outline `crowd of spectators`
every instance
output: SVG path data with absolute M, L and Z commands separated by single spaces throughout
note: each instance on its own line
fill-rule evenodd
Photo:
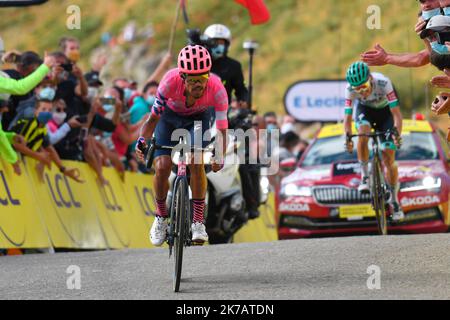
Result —
M 36 168 L 42 177 L 44 166 L 51 167 L 52 163 L 57 166 L 62 173 L 78 182 L 83 182 L 77 169 L 65 168 L 61 160 L 86 161 L 95 172 L 100 183 L 105 183 L 102 167 L 113 166 L 121 175 L 127 170 L 136 172 L 146 170 L 135 160 L 134 144 L 138 137 L 139 128 L 146 119 L 154 102 L 158 85 L 158 80 L 170 66 L 171 56 L 167 54 L 153 74 L 142 85 L 141 91 L 137 82 L 124 78 L 113 79 L 111 86 L 105 86 L 100 77 L 103 68 L 107 62 L 106 55 L 100 55 L 89 70 L 85 73 L 79 65 L 80 55 L 80 43 L 77 38 L 65 37 L 60 40 L 58 50 L 47 54 L 44 61 L 35 51 L 19 52 L 15 50 L 1 53 L 3 66 L 0 76 L 0 121 L 0 152 L 5 159 L 12 164 L 16 173 L 21 174 L 16 152 L 38 160 Z
M 51 167 L 52 163 L 57 166 L 62 173 L 78 182 L 83 182 L 77 169 L 64 168 L 61 160 L 86 161 L 95 172 L 100 183 L 106 183 L 102 172 L 105 166 L 112 166 L 122 175 L 126 170 L 146 172 L 146 167 L 136 161 L 134 150 L 140 127 L 147 118 L 155 99 L 158 87 L 158 80 L 170 66 L 171 56 L 167 54 L 152 75 L 140 86 L 134 81 L 124 78 L 113 79 L 111 86 L 105 86 L 100 76 L 103 68 L 107 63 L 106 55 L 100 55 L 93 63 L 91 69 L 86 72 L 79 66 L 80 54 L 80 43 L 76 38 L 64 37 L 59 41 L 59 49 L 46 55 L 45 60 L 33 51 L 22 52 L 14 51 L 3 52 L 2 57 L 3 66 L 0 77 L 21 83 L 41 71 L 35 82 L 28 90 L 16 91 L 0 95 L 0 151 L 4 157 L 13 151 L 4 149 L 7 143 L 14 148 L 14 152 L 36 159 L 38 172 L 41 177 L 45 167 Z M 279 153 L 280 161 L 291 158 L 299 160 L 308 143 L 300 138 L 295 129 L 295 120 L 287 115 L 279 122 L 276 113 L 268 112 L 264 116 L 254 115 L 252 123 L 253 128 L 271 130 L 280 129 L 280 143 L 275 152 Z M 6 158 L 13 166 L 16 173 L 21 174 L 17 156 Z M 47 69 L 43 70 L 45 64 Z

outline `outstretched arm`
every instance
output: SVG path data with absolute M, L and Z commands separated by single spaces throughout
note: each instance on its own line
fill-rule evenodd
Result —
M 409 68 L 414 67 L 419 67 L 424 66 L 430 63 L 430 57 L 429 50 L 425 49 L 419 52 L 415 53 L 402 53 L 398 54 L 386 52 L 384 48 L 378 43 L 374 48 L 374 49 L 361 54 L 362 61 L 366 63 L 370 66 L 377 66 L 392 65 Z
M 37 68 L 34 72 L 24 79 L 18 80 L 2 77 L 0 77 L 0 93 L 7 93 L 15 95 L 25 95 L 36 87 L 45 77 L 53 66 L 55 65 L 56 61 L 54 57 L 48 56 L 46 55 L 44 62 L 41 66 Z

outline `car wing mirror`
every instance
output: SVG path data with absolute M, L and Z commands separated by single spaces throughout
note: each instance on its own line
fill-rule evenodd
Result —
M 292 173 L 296 169 L 297 165 L 297 159 L 295 158 L 289 158 L 280 162 L 280 169 L 283 173 L 285 175 Z

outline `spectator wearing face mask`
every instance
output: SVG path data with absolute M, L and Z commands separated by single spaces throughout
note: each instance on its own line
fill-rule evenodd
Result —
M 149 114 L 154 102 L 155 102 L 156 96 L 157 91 L 159 83 L 155 81 L 150 82 L 144 87 L 142 96 L 139 96 L 134 99 L 134 102 L 129 111 L 130 115 L 130 124 L 134 125 L 142 121 L 145 116 Z
M 112 137 L 114 133 L 121 132 L 122 128 L 117 129 L 121 124 L 121 116 L 123 108 L 123 91 L 117 87 L 113 87 L 107 89 L 100 101 L 101 106 L 98 111 L 99 115 L 111 120 L 115 127 L 113 132 L 96 132 L 97 141 L 100 142 L 96 145 L 101 151 L 104 165 L 108 165 L 107 160 L 111 163 L 120 174 L 124 174 L 125 168 L 120 158 L 119 152 L 117 150 Z
M 10 129 L 16 125 L 19 120 L 24 119 L 30 120 L 34 117 L 35 109 L 38 101 L 44 101 L 51 102 L 55 99 L 56 88 L 51 78 L 47 76 L 34 90 L 32 95 L 28 99 L 21 101 L 17 107 L 15 116 L 13 120 L 12 120 L 8 129 Z
M 287 115 L 283 117 L 283 122 L 280 131 L 281 134 L 285 134 L 290 131 L 294 132 L 296 131 L 295 126 L 295 119 L 291 116 L 289 115 Z
M 95 98 L 99 95 L 101 87 L 103 86 L 103 82 L 100 79 L 100 77 L 99 72 L 95 71 L 91 71 L 91 72 L 85 74 L 84 76 L 87 82 L 88 86 L 88 94 L 86 98 L 89 103 L 92 103 Z
M 79 128 L 83 125 L 77 120 L 79 120 L 79 116 L 74 116 L 66 122 L 65 121 L 67 117 L 65 101 L 61 99 L 56 101 L 55 101 L 53 110 L 52 115 L 52 119 L 46 124 L 49 138 L 50 145 L 56 144 L 60 141 L 74 128 Z
M 83 100 L 87 97 L 88 85 L 81 70 L 77 65 L 72 63 L 62 52 L 56 52 L 52 54 L 55 57 L 57 64 L 52 75 L 53 79 L 56 83 L 57 87 L 55 99 L 63 99 L 66 104 L 66 112 L 69 119 L 75 116 L 84 116 L 89 113 L 90 105 Z M 79 128 L 73 128 L 55 147 L 62 159 L 80 161 L 83 159 L 82 148 L 82 141 L 80 141 L 80 136 L 81 132 Z
M 113 81 L 113 85 L 114 87 L 119 88 L 123 91 L 123 94 L 124 110 L 127 110 L 131 99 L 134 93 L 134 92 L 131 88 L 131 83 L 128 79 L 124 78 L 118 78 L 114 80 Z
M 44 101 L 39 101 L 35 113 L 35 117 L 30 120 L 19 120 L 19 121 L 12 131 L 24 137 L 24 143 L 14 143 L 14 148 L 23 154 L 31 157 L 39 161 L 38 168 L 41 178 L 45 164 L 50 169 L 52 162 L 56 164 L 60 171 L 60 172 L 78 182 L 83 182 L 80 178 L 80 172 L 76 169 L 68 169 L 64 167 L 56 151 L 51 145 L 48 137 L 46 124 L 51 120 L 53 106 L 52 102 Z

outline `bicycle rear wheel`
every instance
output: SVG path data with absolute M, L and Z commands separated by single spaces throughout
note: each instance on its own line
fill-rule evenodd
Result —
M 173 287 L 175 292 L 179 292 L 182 271 L 183 251 L 185 243 L 186 233 L 186 222 L 187 208 L 188 210 L 186 197 L 188 197 L 187 190 L 187 183 L 185 179 L 180 179 L 176 184 L 175 192 L 174 197 L 175 213 L 175 218 L 173 222 L 175 222 L 174 229 L 174 239 L 175 267 L 173 281 Z
M 372 191 L 372 197 L 373 205 L 376 215 L 378 230 L 380 235 L 387 235 L 387 228 L 386 209 L 385 196 L 384 181 L 384 177 L 381 165 L 380 158 L 377 156 L 375 156 L 373 161 L 372 172 L 372 181 L 371 185 Z

